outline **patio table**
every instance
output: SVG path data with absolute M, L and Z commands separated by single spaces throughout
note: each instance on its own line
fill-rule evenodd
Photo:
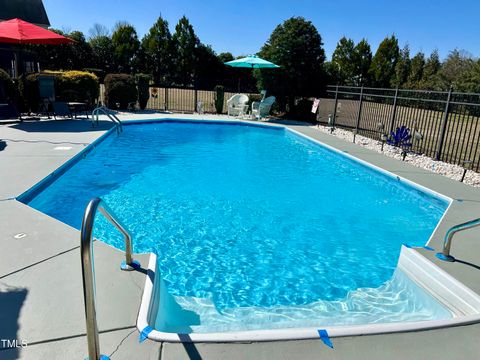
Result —
M 86 115 L 87 119 L 89 118 L 87 106 L 87 103 L 81 102 L 67 102 L 68 105 L 75 118 L 77 118 L 77 114 L 82 112 Z

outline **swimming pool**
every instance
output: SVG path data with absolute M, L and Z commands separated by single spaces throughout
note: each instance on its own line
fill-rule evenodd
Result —
M 41 191 L 27 197 L 29 205 L 79 229 L 84 207 L 92 197 L 101 196 L 134 234 L 134 252 L 155 252 L 158 256 L 159 290 L 168 291 L 173 301 L 188 315 L 166 320 L 161 312 L 154 321 L 160 330 L 176 332 L 209 332 L 298 327 L 316 324 L 346 324 L 430 320 L 451 317 L 451 313 L 395 268 L 403 242 L 413 246 L 424 246 L 448 205 L 447 200 L 368 167 L 281 127 L 262 127 L 233 123 L 168 122 L 128 125 L 121 136 L 108 136 L 90 153 Z M 95 236 L 116 247 L 122 248 L 122 241 L 104 220 L 98 219 Z

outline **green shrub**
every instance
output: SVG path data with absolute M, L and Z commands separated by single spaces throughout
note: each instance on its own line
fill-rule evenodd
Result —
M 2 94 L 2 89 L 0 89 L 0 97 L 5 97 L 7 99 L 2 99 L 0 98 L 0 100 L 6 100 L 13 101 L 13 100 L 15 96 L 15 89 L 13 81 L 7 72 L 2 69 L 0 69 L 0 84 L 1 87 L 3 83 L 3 92 Z
M 100 84 L 103 84 L 104 80 L 106 74 L 104 70 L 95 68 L 84 68 L 83 71 L 91 73 L 97 76 L 98 80 Z
M 70 101 L 85 102 L 90 105 L 94 105 L 99 95 L 99 81 L 97 76 L 93 73 L 82 71 L 67 71 L 56 76 L 56 96 L 63 101 Z
M 215 108 L 217 113 L 220 114 L 223 112 L 224 96 L 224 87 L 220 85 L 216 85 L 214 89 L 215 93 Z
M 62 101 L 70 101 L 85 102 L 90 106 L 94 104 L 99 95 L 99 85 L 98 78 L 92 73 L 80 71 L 46 71 L 39 73 L 24 74 L 20 78 L 18 84 L 18 90 L 21 104 L 23 105 L 23 110 L 37 112 L 40 100 L 38 81 L 38 77 L 44 75 L 53 76 L 55 79 L 55 92 L 56 98 Z
M 30 74 L 23 74 L 19 77 L 18 82 L 18 86 L 19 102 L 21 111 L 28 112 L 34 112 L 38 111 L 39 104 L 40 100 L 38 84 L 38 76 L 41 74 L 35 73 Z
M 150 95 L 149 86 L 151 78 L 150 75 L 146 74 L 138 74 L 135 76 L 136 78 L 138 94 L 138 101 L 140 109 L 143 110 L 145 109 L 149 99 Z
M 316 121 L 316 114 L 312 113 L 311 111 L 313 103 L 313 101 L 305 98 L 301 98 L 303 99 L 298 100 L 291 111 L 287 114 L 295 120 L 314 122 Z
M 127 109 L 129 103 L 137 101 L 137 90 L 135 80 L 132 75 L 124 74 L 108 74 L 105 78 L 105 102 L 109 108 L 114 108 Z

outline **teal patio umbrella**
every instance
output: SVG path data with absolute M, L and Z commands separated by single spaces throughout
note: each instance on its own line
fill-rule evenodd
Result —
M 232 67 L 253 68 L 251 69 L 258 68 L 256 69 L 267 68 L 277 68 L 281 67 L 273 63 L 263 59 L 255 55 L 252 55 L 238 59 L 226 62 L 225 65 L 227 65 Z
M 249 55 L 249 56 L 230 61 L 224 63 L 225 65 L 233 67 L 248 68 L 254 69 L 271 68 L 279 68 L 280 66 L 259 57 L 255 55 Z M 239 80 L 238 87 L 240 92 L 240 78 Z

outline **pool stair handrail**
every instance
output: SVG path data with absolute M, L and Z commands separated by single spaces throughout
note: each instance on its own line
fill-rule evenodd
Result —
M 450 256 L 451 243 L 454 235 L 458 232 L 474 228 L 475 227 L 480 226 L 480 217 L 454 226 L 449 229 L 446 234 L 444 240 L 443 251 L 436 254 L 437 258 L 442 260 L 452 262 L 456 260 L 451 254 Z
M 112 112 L 108 108 L 104 106 L 102 106 L 95 108 L 92 112 L 92 126 L 98 125 L 99 116 L 99 112 L 105 115 L 115 124 L 116 128 L 117 134 L 123 132 L 123 128 L 121 120 Z
M 125 239 L 125 250 L 126 260 L 120 264 L 121 270 L 130 271 L 139 268 L 140 264 L 136 261 L 132 259 L 132 238 L 130 234 L 103 200 L 99 198 L 94 198 L 87 205 L 82 222 L 80 251 L 81 255 L 83 286 L 85 311 L 86 317 L 87 340 L 88 344 L 88 359 L 92 360 L 105 359 L 109 359 L 104 355 L 100 355 L 100 351 L 98 329 L 96 318 L 94 267 L 93 247 L 93 243 L 92 239 L 94 222 L 97 211 L 100 211 L 108 221 L 114 225 L 123 235 Z

